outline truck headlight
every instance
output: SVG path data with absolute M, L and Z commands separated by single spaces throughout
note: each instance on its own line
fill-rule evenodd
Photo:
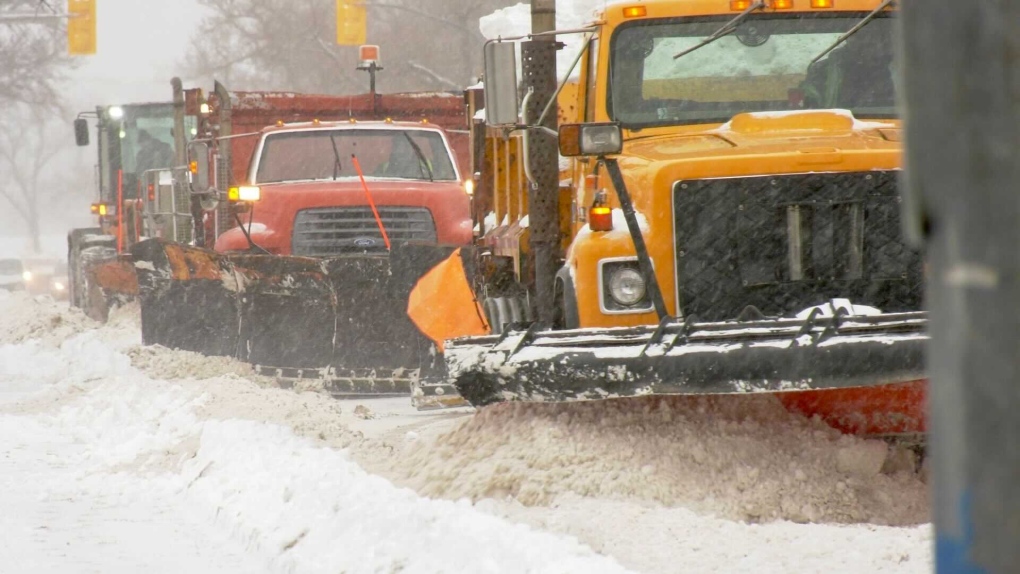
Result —
M 630 307 L 638 303 L 645 297 L 646 291 L 646 283 L 639 271 L 631 267 L 619 267 L 611 272 L 609 280 L 609 293 L 613 300 L 619 304 L 626 307 Z
M 261 189 L 257 186 L 252 186 L 245 185 L 241 186 L 236 186 L 228 188 L 228 200 L 230 201 L 255 202 L 261 200 Z
M 24 282 L 28 282 L 32 281 L 33 276 L 31 272 L 26 270 L 27 271 L 23 271 L 22 275 Z

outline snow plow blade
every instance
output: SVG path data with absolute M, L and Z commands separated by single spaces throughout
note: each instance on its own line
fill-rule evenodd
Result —
M 457 339 L 446 343 L 447 378 L 462 397 L 476 407 L 507 400 L 540 401 L 574 401 L 648 395 L 767 392 L 814 393 L 788 402 L 825 418 L 828 411 L 886 418 L 902 424 L 904 417 L 913 419 L 908 425 L 865 421 L 843 424 L 845 431 L 872 434 L 923 432 L 923 391 L 907 404 L 894 400 L 881 407 L 886 412 L 869 414 L 868 404 L 876 404 L 875 389 L 895 391 L 898 385 L 923 385 L 926 313 L 916 312 L 861 316 L 818 317 L 815 313 L 805 319 L 780 319 L 697 323 L 665 321 L 658 326 L 557 331 L 509 330 L 502 335 Z M 443 396 L 454 389 L 435 388 Z M 849 408 L 834 403 L 859 402 Z M 818 392 L 838 392 L 815 397 Z
M 430 365 L 436 354 L 430 341 L 420 334 L 404 313 L 411 288 L 421 275 L 452 252 L 449 248 L 420 245 L 395 245 L 389 254 L 322 259 L 293 256 L 226 254 L 155 239 L 141 242 L 132 250 L 138 275 L 144 342 L 206 354 L 232 356 L 253 364 L 258 373 L 289 381 L 320 381 L 333 394 L 408 394 L 421 369 Z

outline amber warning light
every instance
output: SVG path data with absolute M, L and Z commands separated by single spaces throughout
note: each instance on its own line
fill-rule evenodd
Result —
M 363 45 L 359 47 L 359 60 L 362 66 L 367 66 L 371 64 L 378 64 L 380 57 L 380 49 L 378 45 Z

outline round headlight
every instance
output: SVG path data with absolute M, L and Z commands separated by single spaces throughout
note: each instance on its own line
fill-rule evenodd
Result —
M 27 271 L 23 271 L 22 276 L 24 281 L 28 282 L 32 281 L 33 276 L 31 272 L 26 270 Z
M 609 286 L 610 296 L 619 304 L 625 306 L 633 306 L 644 298 L 646 291 L 646 286 L 645 281 L 639 272 L 635 269 L 628 267 L 622 267 L 612 272 L 609 282 Z

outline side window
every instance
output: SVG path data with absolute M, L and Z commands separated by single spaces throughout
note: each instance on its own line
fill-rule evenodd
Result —
M 593 122 L 595 117 L 596 93 L 597 88 L 596 84 L 596 80 L 598 73 L 598 59 L 599 41 L 597 36 L 594 36 L 590 42 L 588 48 L 586 85 L 585 92 L 586 96 L 584 117 L 586 122 Z

